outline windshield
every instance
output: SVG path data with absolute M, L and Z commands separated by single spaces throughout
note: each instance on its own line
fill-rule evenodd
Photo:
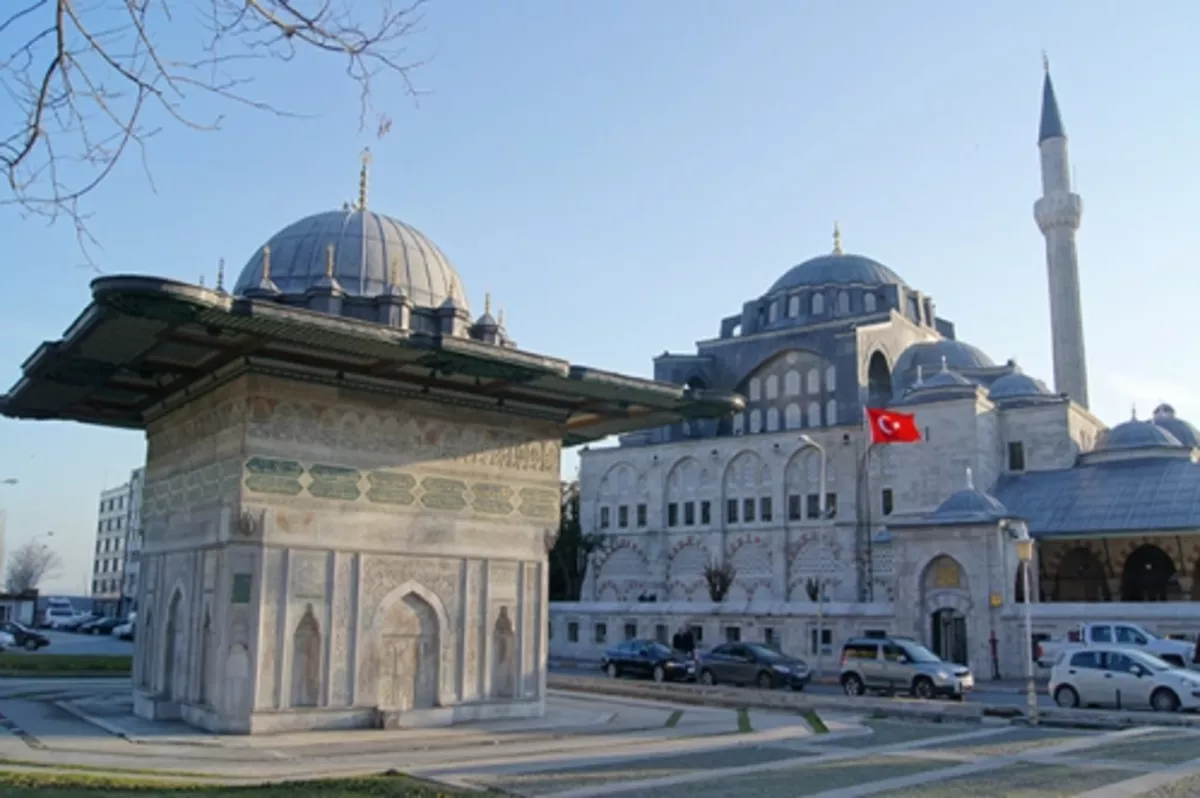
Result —
M 769 662 L 787 659 L 786 655 L 773 648 L 763 645 L 751 644 L 746 647 L 760 660 Z
M 647 652 L 653 656 L 666 657 L 672 656 L 673 652 L 668 646 L 656 642 L 647 645 L 646 648 Z
M 1170 664 L 1156 656 L 1140 652 L 1130 652 L 1127 654 L 1140 664 L 1142 664 L 1155 672 L 1161 672 L 1174 669 L 1176 667 Z
M 943 661 L 927 648 L 919 644 L 912 642 L 905 641 L 897 643 L 913 663 L 935 663 Z

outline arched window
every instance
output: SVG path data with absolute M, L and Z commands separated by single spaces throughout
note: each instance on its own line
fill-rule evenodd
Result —
M 773 323 L 777 320 L 778 316 L 778 302 L 772 301 L 769 306 L 769 322 Z
M 769 432 L 774 432 L 779 430 L 779 410 L 775 407 L 771 407 L 767 409 L 766 418 L 766 430 Z
M 756 377 L 750 380 L 749 387 L 749 401 L 761 401 L 761 380 Z
M 837 299 L 837 307 L 838 313 L 844 315 L 850 313 L 850 296 L 848 292 L 843 290 L 839 292 Z
M 825 385 L 826 391 L 831 393 L 836 390 L 836 367 L 831 365 L 826 368 L 825 375 Z
M 821 410 L 819 402 L 810 402 L 807 411 L 807 427 L 818 427 L 822 426 L 821 421 Z
M 836 425 L 838 420 L 837 411 L 837 404 L 836 400 L 831 399 L 826 402 L 826 408 L 825 412 L 826 416 L 825 420 L 827 425 L 831 426 Z
M 820 375 L 819 371 L 815 366 L 807 372 L 806 389 L 808 394 L 819 394 L 820 390 Z
M 789 403 L 785 410 L 785 421 L 787 429 L 799 429 L 802 425 L 802 413 L 799 405 L 795 403 Z
M 744 433 L 745 427 L 745 420 L 744 413 L 735 413 L 732 420 L 732 430 L 734 435 L 739 435 Z
M 795 317 L 799 315 L 800 311 L 800 296 L 794 295 L 788 299 L 788 317 Z
M 767 377 L 766 382 L 765 398 L 768 400 L 773 400 L 778 397 L 779 379 L 777 375 L 773 374 Z
M 750 413 L 750 434 L 759 434 L 762 430 L 762 415 L 760 409 L 753 409 Z
M 819 293 L 814 293 L 811 298 L 811 307 L 810 314 L 815 316 L 823 314 L 825 309 L 825 300 L 823 295 Z
M 795 370 L 789 370 L 785 376 L 785 395 L 790 396 L 796 396 L 800 394 L 801 384 L 801 380 L 799 372 Z
M 874 293 L 868 292 L 863 295 L 864 312 L 868 313 L 872 313 L 876 311 L 876 297 Z

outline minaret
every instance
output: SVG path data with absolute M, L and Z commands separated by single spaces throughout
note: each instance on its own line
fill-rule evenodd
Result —
M 1043 194 L 1034 205 L 1035 220 L 1045 238 L 1051 321 L 1055 390 L 1086 408 L 1089 404 L 1077 250 L 1075 237 L 1081 221 L 1082 199 L 1072 191 L 1066 137 L 1048 67 L 1048 61 L 1043 57 L 1045 73 L 1038 145 L 1040 152 Z

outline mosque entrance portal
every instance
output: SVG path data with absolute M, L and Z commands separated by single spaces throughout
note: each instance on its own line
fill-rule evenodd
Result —
M 967 651 L 967 628 L 965 615 L 957 610 L 948 608 L 935 611 L 931 617 L 931 650 L 944 660 L 964 665 L 968 664 Z

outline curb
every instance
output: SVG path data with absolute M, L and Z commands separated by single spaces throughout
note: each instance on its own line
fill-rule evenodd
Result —
M 85 712 L 77 707 L 73 701 L 67 700 L 53 702 L 55 706 L 70 714 L 78 719 L 95 726 L 112 735 L 130 742 L 140 742 L 140 738 L 131 735 L 121 727 L 108 721 Z

